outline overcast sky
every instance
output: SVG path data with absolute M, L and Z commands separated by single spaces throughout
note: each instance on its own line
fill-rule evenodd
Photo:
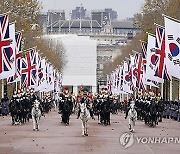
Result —
M 83 7 L 87 9 L 87 11 L 91 12 L 91 10 L 96 9 L 112 8 L 115 12 L 116 10 L 118 14 L 118 19 L 125 19 L 128 17 L 133 17 L 134 14 L 141 11 L 141 9 L 145 1 L 146 0 L 40 0 L 38 1 L 42 2 L 43 10 L 41 11 L 46 12 L 51 9 L 60 10 L 65 10 L 66 16 L 68 18 L 71 11 L 71 10 L 76 8 L 76 6 L 80 6 L 82 4 Z

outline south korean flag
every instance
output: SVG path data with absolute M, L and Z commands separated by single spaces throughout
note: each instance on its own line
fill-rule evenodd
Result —
M 180 79 L 180 20 L 178 23 L 178 20 L 172 20 L 170 17 L 164 16 L 165 24 L 165 45 L 166 59 L 166 63 L 167 69 L 170 75 L 174 76 L 175 77 Z

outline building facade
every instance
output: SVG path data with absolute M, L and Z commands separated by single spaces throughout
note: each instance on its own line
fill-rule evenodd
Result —
M 97 41 L 93 40 L 88 36 L 79 36 L 75 34 L 71 34 L 65 35 L 53 34 L 55 35 L 48 35 L 45 37 L 54 41 L 54 42 L 58 42 L 58 41 L 62 44 L 66 51 L 65 50 L 65 55 L 67 63 L 66 64 L 63 70 L 62 75 L 63 79 L 62 84 L 65 88 L 67 86 L 73 93 L 77 94 L 80 87 L 82 86 L 88 88 L 89 91 L 95 93 L 97 90 L 97 77 L 96 73 L 97 67 Z
M 71 19 L 85 19 L 86 17 L 86 9 L 84 7 L 80 6 L 81 7 L 76 7 L 76 9 L 72 10 L 71 17 Z
M 54 21 L 50 26 L 49 24 L 46 28 L 46 33 L 50 35 L 54 34 L 65 35 L 63 34 L 70 35 L 75 34 L 78 36 L 87 36 L 92 40 L 96 41 L 96 55 L 97 63 L 96 69 L 97 67 L 96 74 L 96 81 L 97 89 L 102 85 L 106 85 L 106 74 L 103 74 L 103 69 L 106 63 L 111 62 L 112 62 L 117 55 L 122 54 L 121 52 L 121 48 L 129 42 L 134 36 L 140 32 L 140 29 L 135 27 L 133 21 L 122 21 L 112 20 L 110 15 L 111 14 L 109 13 L 114 11 L 110 9 L 105 11 L 104 10 L 100 11 L 92 11 L 91 16 L 92 14 L 92 19 L 82 19 L 84 18 L 76 19 L 60 20 Z M 115 14 L 113 18 L 117 17 L 116 16 Z M 77 10 L 81 8 L 76 8 L 76 10 Z M 80 85 L 75 85 L 78 86 Z

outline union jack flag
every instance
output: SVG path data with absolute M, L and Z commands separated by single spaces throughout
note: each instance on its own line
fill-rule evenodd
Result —
M 16 40 L 14 39 L 13 38 L 13 29 L 14 31 L 14 36 L 15 34 L 15 25 L 12 25 L 11 32 L 12 30 L 11 36 L 10 33 L 9 21 L 8 18 L 9 18 L 7 14 L 0 16 L 0 79 L 4 79 L 9 77 L 10 76 L 14 75 L 15 71 L 14 73 L 15 66 L 12 66 L 16 64 L 14 63 L 15 59 L 15 53 L 12 46 L 10 45 Z M 12 35 L 12 39 L 11 37 Z M 12 40 L 12 43 L 11 42 Z
M 159 57 L 159 62 L 158 62 L 156 67 L 155 76 L 159 76 L 157 77 L 162 78 L 167 80 L 171 80 L 171 78 L 167 71 L 165 63 L 165 29 L 162 27 L 158 25 L 156 25 L 156 40 L 155 47 L 156 51 L 155 49 L 156 55 L 160 56 Z
M 8 83 L 12 83 L 18 81 L 22 80 L 21 79 L 21 59 L 22 43 L 22 32 L 17 32 L 15 35 L 16 44 L 15 48 L 16 54 L 16 58 L 15 62 L 16 61 L 15 65 L 16 69 L 15 67 L 16 71 L 15 69 L 15 75 L 8 78 Z
M 26 53 L 26 54 L 24 58 L 22 58 L 22 88 L 31 87 L 33 87 L 33 89 L 36 85 L 36 78 L 37 78 L 36 74 L 37 70 L 36 72 L 36 65 L 37 63 L 36 54 L 37 56 L 35 48 L 33 48 L 29 50 Z
M 137 62 L 133 70 L 133 74 L 136 80 L 136 86 L 137 88 L 141 88 L 142 86 L 139 85 L 142 84 L 142 80 L 141 82 L 143 73 L 142 64 L 142 59 L 143 61 L 142 55 L 139 54 L 138 57 Z
M 142 53 L 143 61 L 144 70 L 146 71 L 147 55 L 147 43 L 145 42 L 141 42 Z

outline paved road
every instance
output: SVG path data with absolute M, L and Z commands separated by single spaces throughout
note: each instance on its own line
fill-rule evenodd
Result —
M 121 135 L 126 132 L 128 132 L 128 125 L 127 120 L 124 119 L 124 114 L 120 113 L 117 115 L 111 115 L 111 126 L 105 126 L 99 125 L 97 120 L 89 120 L 89 137 L 81 137 L 81 121 L 78 119 L 76 119 L 76 115 L 71 115 L 70 126 L 61 125 L 59 113 L 52 111 L 40 120 L 40 131 L 32 131 L 32 121 L 28 123 L 24 124 L 20 126 L 12 126 L 11 123 L 10 117 L 0 117 L 0 154 L 8 153 L 19 154 L 30 154 L 34 153 L 43 154 L 51 154 L 55 153 L 70 154 L 68 153 L 75 154 L 95 153 L 112 154 L 121 154 L 125 153 L 132 154 L 150 154 L 154 153 L 173 154 L 180 154 L 180 140 L 177 140 L 180 138 L 180 122 L 177 122 L 172 120 L 166 119 L 155 128 L 151 128 L 147 126 L 141 121 L 137 121 L 135 129 L 134 137 L 129 139 L 127 143 L 124 147 L 120 142 L 123 141 Z M 149 143 L 148 142 L 150 138 L 152 139 L 159 137 L 156 141 L 156 143 L 153 143 L 154 140 Z M 126 147 L 131 144 L 132 143 L 134 144 L 126 149 Z M 176 144 L 174 140 L 176 136 L 176 137 Z M 168 144 L 168 139 L 170 140 Z

